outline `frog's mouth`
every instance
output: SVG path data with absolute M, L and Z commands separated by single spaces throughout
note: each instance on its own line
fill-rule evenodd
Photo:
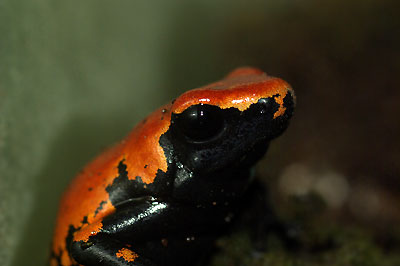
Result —
M 261 140 L 254 144 L 250 149 L 246 151 L 243 155 L 237 162 L 233 162 L 231 166 L 238 167 L 250 167 L 252 166 L 264 156 L 267 151 L 269 146 L 269 142 L 265 140 Z

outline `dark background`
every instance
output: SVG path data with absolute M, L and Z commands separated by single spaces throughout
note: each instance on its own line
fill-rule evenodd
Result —
M 92 1 L 82 3 L 43 1 L 3 1 L 0 5 L 0 241 L 0 265 L 45 265 L 59 197 L 69 181 L 90 158 L 121 138 L 142 118 L 157 107 L 187 90 L 218 79 L 237 66 L 248 65 L 259 67 L 271 75 L 281 77 L 291 84 L 297 95 L 297 108 L 291 124 L 285 135 L 273 143 L 268 154 L 258 166 L 259 177 L 270 186 L 272 200 L 283 217 L 292 217 L 293 211 L 288 203 L 291 198 L 302 199 L 314 194 L 324 202 L 325 208 L 320 213 L 325 222 L 368 229 L 375 238 L 384 239 L 383 253 L 399 248 L 399 239 L 385 240 L 393 235 L 400 220 L 399 196 L 400 158 L 400 91 L 400 22 L 398 1 L 360 0 L 318 1 L 200 1 L 196 2 L 160 1 L 156 3 Z

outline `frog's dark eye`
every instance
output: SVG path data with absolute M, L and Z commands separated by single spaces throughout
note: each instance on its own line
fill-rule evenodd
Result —
M 201 104 L 195 105 L 188 108 L 183 112 L 175 117 L 174 123 L 176 124 L 178 130 L 184 135 L 191 141 L 196 142 L 202 142 L 210 140 L 218 136 L 223 130 L 225 126 L 225 122 L 223 118 L 222 113 L 220 108 L 216 106 Z

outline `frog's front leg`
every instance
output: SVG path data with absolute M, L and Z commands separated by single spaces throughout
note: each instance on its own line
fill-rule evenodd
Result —
M 135 251 L 134 247 L 128 244 L 125 244 L 117 239 L 101 233 L 90 238 L 88 242 L 78 241 L 74 241 L 71 246 L 70 253 L 75 260 L 79 265 L 92 266 L 98 265 L 107 266 L 147 266 L 156 265 L 150 260 L 143 257 Z
M 171 244 L 179 237 L 186 236 L 191 236 L 198 232 L 199 226 L 206 228 L 208 217 L 212 215 L 220 221 L 224 221 L 221 210 L 200 209 L 193 207 L 170 202 L 145 199 L 140 199 L 126 202 L 116 207 L 116 211 L 103 219 L 80 229 L 79 231 L 75 232 L 70 250 L 70 254 L 79 264 L 87 266 L 102 265 L 112 266 L 133 265 L 166 265 L 160 262 L 159 258 L 163 254 L 155 254 L 145 249 L 149 242 L 160 241 L 160 246 L 162 238 L 170 239 Z M 141 254 L 143 250 L 147 251 L 145 255 Z M 157 262 L 154 261 L 152 257 L 157 257 Z M 188 245 L 183 240 L 181 244 Z M 149 257 L 149 253 L 153 256 Z
M 117 266 L 136 265 L 154 265 L 150 258 L 146 258 L 137 252 L 134 243 L 139 246 L 147 240 L 156 237 L 160 219 L 165 216 L 169 216 L 173 209 L 168 203 L 155 201 L 147 198 L 141 198 L 125 202 L 125 203 L 116 206 L 116 211 L 100 220 L 83 227 L 75 233 L 71 245 L 70 252 L 72 256 L 78 263 L 86 266 L 97 265 Z

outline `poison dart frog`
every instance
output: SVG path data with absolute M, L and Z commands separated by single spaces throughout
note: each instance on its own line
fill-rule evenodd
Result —
M 197 89 L 187 91 L 171 102 L 155 111 L 137 125 L 126 138 L 103 153 L 86 166 L 72 182 L 62 197 L 54 235 L 50 262 L 50 266 L 95 265 L 119 266 L 126 265 L 194 265 L 212 245 L 217 231 L 231 221 L 238 203 L 248 187 L 253 175 L 252 167 L 266 152 L 269 142 L 285 130 L 292 115 L 295 99 L 294 93 L 289 84 L 280 79 L 269 76 L 256 68 L 244 67 L 233 71 L 221 80 Z

